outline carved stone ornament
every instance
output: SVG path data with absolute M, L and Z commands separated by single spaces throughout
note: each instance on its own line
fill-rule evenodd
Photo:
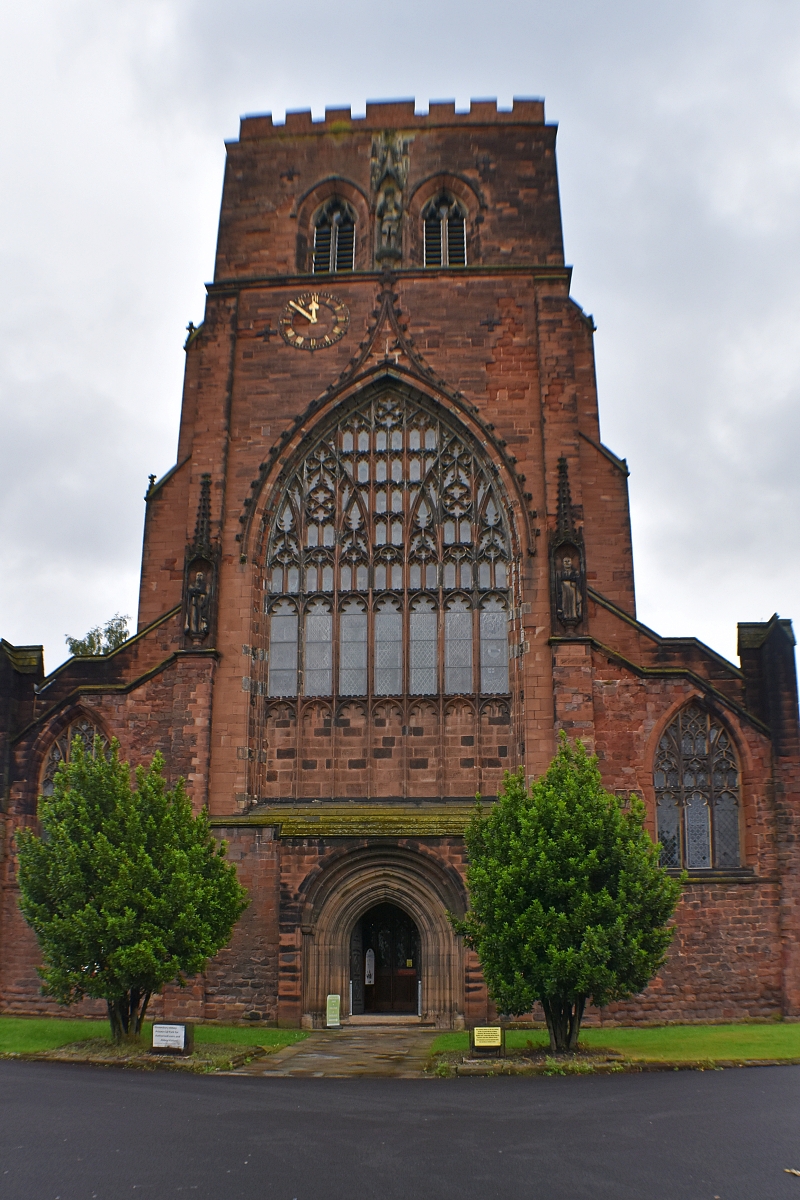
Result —
M 551 597 L 555 621 L 567 630 L 572 630 L 583 621 L 585 614 L 585 589 L 586 585 L 585 556 L 582 532 L 574 526 L 567 462 L 563 456 L 558 462 L 559 476 L 558 485 L 557 526 L 550 543 Z
M 387 132 L 373 139 L 371 159 L 371 185 L 376 197 L 375 205 L 376 223 L 376 259 L 380 262 L 399 262 L 402 256 L 402 243 L 403 193 L 407 182 L 409 165 L 409 141 L 398 134 Z
M 201 478 L 200 493 L 194 539 L 186 547 L 183 594 L 184 598 L 183 629 L 188 644 L 194 646 L 213 643 L 218 553 L 218 546 L 212 543 L 210 531 L 210 500 L 211 474 L 204 474 Z

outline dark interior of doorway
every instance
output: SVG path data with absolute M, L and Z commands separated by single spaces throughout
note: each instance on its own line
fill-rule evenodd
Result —
M 381 1013 L 416 1014 L 418 1004 L 419 956 L 419 935 L 415 923 L 403 910 L 393 904 L 381 904 L 370 909 L 356 924 L 351 939 L 352 1014 L 356 1015 L 367 1013 Z

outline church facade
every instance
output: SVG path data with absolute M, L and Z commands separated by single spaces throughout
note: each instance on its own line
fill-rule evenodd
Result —
M 477 792 L 491 804 L 507 770 L 544 771 L 562 729 L 597 753 L 606 787 L 624 802 L 641 797 L 668 869 L 688 871 L 668 963 L 646 992 L 595 1017 L 620 1021 L 800 1016 L 800 742 L 792 628 L 786 619 L 739 625 L 739 667 L 692 638 L 663 638 L 636 620 L 626 463 L 600 441 L 591 320 L 570 297 L 570 271 L 564 262 L 555 151 L 556 132 L 539 101 L 516 101 L 511 112 L 482 101 L 463 114 L 442 103 L 417 116 L 413 103 L 369 104 L 365 119 L 334 109 L 316 123 L 305 113 L 245 118 L 227 154 L 215 272 L 201 326 L 189 328 L 177 464 L 147 490 L 138 633 L 108 657 L 72 659 L 46 677 L 40 647 L 0 645 L 0 775 L 3 829 L 0 1006 L 6 1012 L 50 1011 L 39 994 L 36 943 L 19 915 L 13 831 L 30 823 L 75 735 L 98 747 L 115 738 L 132 765 L 163 752 L 171 780 L 181 776 L 228 846 L 252 900 L 229 945 L 186 990 L 168 989 L 155 1010 L 207 1019 L 320 1026 L 328 994 L 340 995 L 344 1017 L 391 1012 L 452 1029 L 486 1019 L 491 1010 L 477 960 L 452 931 L 447 914 L 466 910 L 464 831 Z

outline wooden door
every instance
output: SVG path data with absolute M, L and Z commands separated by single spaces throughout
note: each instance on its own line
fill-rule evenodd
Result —
M 419 935 L 413 920 L 395 905 L 383 904 L 369 911 L 362 920 L 362 943 L 364 958 L 368 949 L 372 949 L 375 957 L 374 985 L 364 985 L 364 1010 L 370 1012 L 417 1013 L 417 986 L 419 974 Z

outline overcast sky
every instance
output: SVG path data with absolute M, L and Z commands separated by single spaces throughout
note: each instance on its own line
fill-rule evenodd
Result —
M 80 635 L 117 612 L 135 614 L 147 474 L 160 475 L 174 463 L 187 321 L 203 319 L 204 282 L 211 278 L 226 139 L 237 137 L 239 114 L 351 105 L 357 115 L 368 100 L 414 96 L 421 111 L 434 99 L 545 97 L 547 118 L 559 123 L 558 154 L 567 261 L 574 265 L 573 296 L 594 318 L 603 441 L 629 462 L 639 617 L 664 635 L 694 635 L 734 659 L 737 620 L 766 620 L 775 611 L 800 621 L 798 534 L 800 401 L 800 5 L 797 0 L 550 0 L 510 0 L 498 5 L 407 0 L 401 5 L 231 0 L 28 0 L 2 6 L 0 28 L 0 635 L 15 644 L 44 643 L 48 671 L 66 657 L 64 634 Z

